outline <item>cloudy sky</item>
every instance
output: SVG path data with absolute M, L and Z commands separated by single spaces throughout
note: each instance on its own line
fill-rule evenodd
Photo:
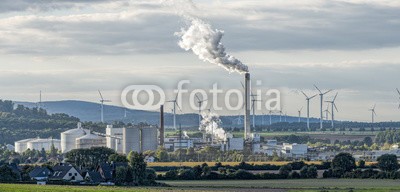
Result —
M 168 1 L 148 0 L 3 0 L 0 3 L 0 98 L 22 101 L 38 101 L 39 90 L 43 90 L 43 100 L 75 100 L 98 101 L 97 89 L 102 90 L 105 97 L 112 100 L 114 105 L 121 105 L 120 93 L 127 85 L 138 84 L 155 84 L 167 90 L 167 95 L 171 96 L 168 90 L 174 89 L 179 80 L 187 79 L 191 81 L 189 89 L 210 89 L 215 82 L 225 89 L 241 87 L 242 75 L 227 72 L 220 67 L 200 61 L 196 56 L 179 48 L 177 44 L 180 38 L 173 34 L 189 24 L 176 13 L 185 12 L 209 22 L 215 28 L 226 32 L 222 40 L 228 52 L 249 66 L 253 80 L 261 80 L 262 84 L 252 86 L 261 89 L 277 89 L 281 91 L 283 110 L 290 115 L 296 115 L 299 108 L 305 106 L 305 98 L 299 91 L 303 90 L 309 94 L 317 93 L 312 84 L 316 84 L 323 89 L 336 89 L 325 97 L 328 101 L 338 91 L 337 105 L 340 112 L 335 115 L 341 120 L 371 121 L 368 109 L 376 103 L 377 121 L 400 121 L 400 112 L 397 108 L 399 100 L 395 88 L 400 86 L 400 2 L 392 0 L 301 0 L 297 1 L 281 0 L 250 0 L 246 1 L 232 0 L 197 0 L 191 4 L 184 0 Z M 311 109 L 312 116 L 318 116 L 318 99 L 313 99 Z M 239 114 L 238 111 L 225 111 L 221 114 Z M 184 106 L 184 112 L 191 112 L 189 108 Z

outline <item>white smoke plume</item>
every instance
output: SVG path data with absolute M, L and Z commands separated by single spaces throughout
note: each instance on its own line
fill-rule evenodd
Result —
M 201 20 L 196 18 L 191 18 L 191 26 L 176 33 L 181 39 L 178 44 L 183 49 L 187 51 L 191 51 L 198 56 L 201 60 L 215 64 L 220 66 L 224 68 L 230 72 L 234 72 L 243 73 L 248 72 L 248 67 L 240 61 L 234 57 L 226 53 L 224 45 L 221 42 L 224 32 L 221 30 L 211 28 L 211 25 Z
M 242 73 L 248 72 L 248 67 L 240 61 L 234 57 L 226 53 L 224 45 L 220 42 L 224 34 L 224 31 L 216 29 L 213 29 L 211 25 L 200 19 L 196 16 L 196 12 L 200 12 L 195 5 L 191 0 L 162 0 L 163 4 L 173 8 L 177 14 L 186 20 L 190 22 L 190 26 L 186 28 L 182 28 L 181 32 L 174 33 L 181 38 L 178 44 L 181 48 L 187 51 L 191 51 L 198 56 L 200 60 L 221 66 L 231 73 L 231 72 L 235 72 Z
M 203 112 L 202 114 L 202 118 L 203 118 L 201 122 L 200 131 L 204 131 L 208 134 L 214 135 L 213 136 L 213 138 L 217 140 L 226 140 L 226 133 L 224 129 L 220 127 L 221 123 L 222 123 L 220 119 L 218 114 L 210 112 Z

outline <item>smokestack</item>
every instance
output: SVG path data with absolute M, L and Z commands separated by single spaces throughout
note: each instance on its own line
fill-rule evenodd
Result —
M 244 107 L 245 112 L 244 131 L 244 139 L 246 140 L 250 139 L 250 73 L 245 73 L 245 109 Z
M 164 147 L 164 136 L 165 138 L 164 133 L 164 105 L 161 105 L 160 108 L 160 131 L 159 129 L 160 135 L 160 146 L 163 147 Z

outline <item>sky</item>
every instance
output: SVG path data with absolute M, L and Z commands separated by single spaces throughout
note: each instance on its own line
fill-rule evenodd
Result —
M 305 99 L 300 90 L 310 95 L 317 93 L 314 83 L 324 90 L 335 89 L 324 97 L 329 101 L 338 91 L 336 119 L 355 121 L 371 121 L 371 112 L 367 110 L 376 104 L 377 121 L 400 121 L 399 96 L 395 89 L 400 86 L 400 1 L 386 0 L 300 0 L 296 1 L 282 0 L 196 0 L 191 3 L 186 0 L 2 0 L 0 4 L 0 99 L 37 102 L 42 89 L 44 101 L 69 100 L 99 101 L 97 90 L 101 90 L 105 98 L 113 101 L 109 104 L 121 106 L 121 92 L 128 85 L 154 84 L 165 89 L 168 99 L 174 98 L 172 91 L 180 80 L 191 80 L 188 89 L 211 89 L 214 82 L 224 89 L 240 89 L 243 75 L 227 72 L 223 68 L 199 60 L 196 55 L 177 46 L 180 38 L 174 34 L 190 24 L 181 16 L 183 12 L 212 24 L 213 28 L 225 31 L 222 40 L 227 52 L 240 60 L 249 67 L 254 88 L 263 90 L 276 89 L 280 91 L 283 111 L 290 115 L 297 115 L 297 111 L 303 107 L 301 116 L 305 115 Z M 311 116 L 319 117 L 319 98 L 311 100 Z M 222 110 L 219 114 L 240 114 L 241 111 Z M 183 113 L 194 112 L 183 101 Z M 256 80 L 262 81 L 262 85 L 255 85 Z M 257 110 L 259 115 L 267 110 Z M 168 111 L 173 106 L 167 103 Z

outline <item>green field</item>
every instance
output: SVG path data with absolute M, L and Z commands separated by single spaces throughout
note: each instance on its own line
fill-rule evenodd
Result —
M 275 192 L 318 192 L 353 191 L 360 192 L 364 191 L 371 192 L 391 192 L 400 191 L 400 181 L 394 180 L 346 179 L 299 179 L 297 180 L 244 180 L 196 181 L 162 181 L 171 186 L 172 187 L 110 187 L 88 186 L 60 186 L 50 185 L 44 186 L 20 184 L 0 184 L 0 191 L 3 192 L 107 192 L 126 192 L 130 191 L 141 192 L 158 192 L 169 191 L 192 192 L 201 192 L 218 191 L 237 192 L 241 191 L 256 192 L 266 191 Z

